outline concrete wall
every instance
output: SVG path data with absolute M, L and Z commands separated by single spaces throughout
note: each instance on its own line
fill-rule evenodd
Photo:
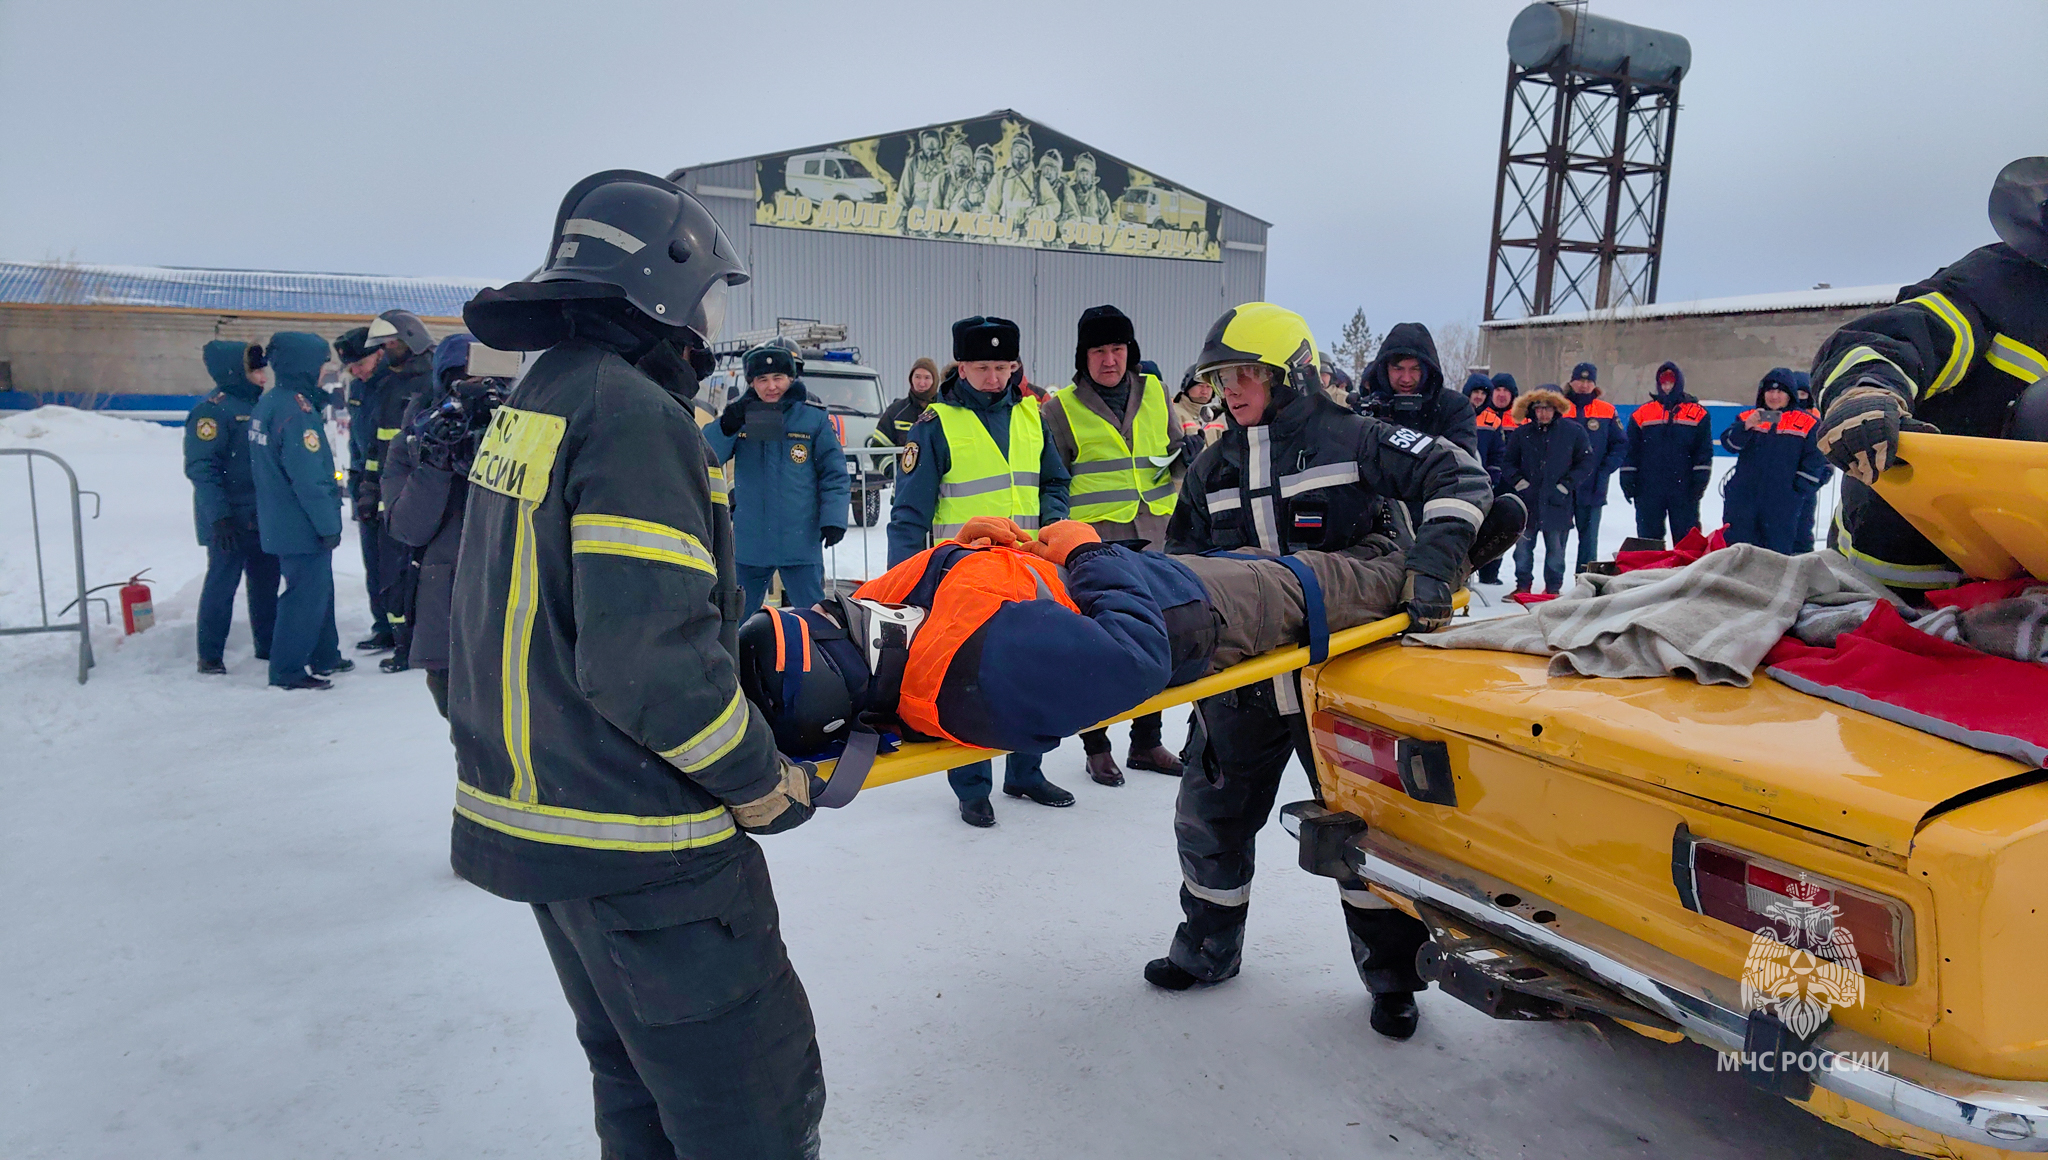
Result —
M 236 314 L 174 308 L 0 304 L 0 361 L 7 369 L 0 390 L 86 395 L 129 394 L 197 396 L 214 389 L 201 358 L 202 346 L 216 338 L 261 343 L 278 331 L 301 330 L 331 338 L 355 326 L 367 324 L 371 316 Z M 435 338 L 462 329 L 459 319 L 424 319 Z
M 1702 314 L 1619 320 L 1607 319 L 1482 326 L 1482 348 L 1486 364 L 1495 372 L 1511 372 L 1523 390 L 1545 383 L 1562 383 L 1575 363 L 1589 360 L 1597 365 L 1604 396 L 1615 403 L 1640 401 L 1649 393 L 1657 366 L 1669 359 L 1684 369 L 1688 391 L 1700 399 L 1746 404 L 1753 402 L 1757 382 L 1774 366 L 1807 371 L 1820 344 L 1838 327 L 1875 307 L 1862 306 L 1730 314 Z

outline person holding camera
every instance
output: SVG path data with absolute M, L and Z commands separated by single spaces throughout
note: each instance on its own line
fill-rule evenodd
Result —
M 741 361 L 748 388 L 724 410 L 716 424 L 704 432 L 708 447 L 719 462 L 735 462 L 731 503 L 738 577 L 744 593 L 744 615 L 761 607 L 772 578 L 780 572 L 788 607 L 808 607 L 824 598 L 823 550 L 844 538 L 848 518 L 850 487 L 843 448 L 826 411 L 809 399 L 794 356 L 781 346 L 766 345 L 747 352 Z
M 472 352 L 479 348 L 472 336 L 462 332 L 443 339 L 435 348 L 434 375 L 437 393 L 404 421 L 400 434 L 389 442 L 382 477 L 385 529 L 393 540 L 411 550 L 413 574 L 410 606 L 401 611 L 411 628 L 406 662 L 425 671 L 427 687 L 444 719 L 448 717 L 449 618 L 471 468 L 478 441 L 511 388 L 509 378 L 480 376 L 473 367 Z
M 1798 389 L 1795 374 L 1787 368 L 1773 368 L 1759 383 L 1756 407 L 1743 412 L 1721 433 L 1721 445 L 1739 458 L 1723 491 L 1727 543 L 1753 543 L 1788 556 L 1799 551 L 1798 522 L 1829 470 L 1816 441 L 1817 415 L 1795 406 Z

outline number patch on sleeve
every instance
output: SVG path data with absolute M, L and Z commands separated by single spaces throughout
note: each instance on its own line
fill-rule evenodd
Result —
M 1432 437 L 1415 430 L 1403 427 L 1396 427 L 1391 429 L 1384 439 L 1387 444 L 1412 456 L 1420 457 L 1422 453 L 1433 441 Z

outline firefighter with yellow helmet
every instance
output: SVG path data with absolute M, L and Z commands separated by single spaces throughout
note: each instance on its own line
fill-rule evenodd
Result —
M 1044 411 L 1046 439 L 1072 474 L 1068 519 L 1087 523 L 1106 542 L 1144 541 L 1151 549 L 1162 549 L 1185 469 L 1178 423 L 1160 378 L 1140 371 L 1141 354 L 1132 321 L 1112 304 L 1085 309 L 1077 326 L 1074 380 L 1056 392 Z M 1126 763 L 1132 768 L 1179 776 L 1183 769 L 1178 758 L 1162 744 L 1162 716 L 1156 712 L 1133 719 Z M 1125 779 L 1113 756 L 1106 729 L 1081 733 L 1090 779 L 1107 786 L 1123 786 Z
M 1168 528 L 1167 551 L 1177 553 L 1237 552 L 1282 557 L 1303 549 L 1338 551 L 1378 542 L 1386 552 L 1405 552 L 1403 600 L 1417 630 L 1441 627 L 1453 613 L 1452 598 L 1477 555 L 1499 554 L 1521 529 L 1483 528 L 1491 501 L 1489 476 L 1472 454 L 1441 438 L 1348 412 L 1322 392 L 1314 337 L 1300 315 L 1270 303 L 1252 303 L 1230 309 L 1210 328 L 1195 371 L 1218 390 L 1230 414 L 1228 430 L 1190 467 Z M 1184 881 L 1179 895 L 1185 917 L 1166 956 L 1146 964 L 1146 980 L 1169 991 L 1222 982 L 1239 972 L 1254 860 L 1254 836 L 1266 824 L 1290 756 L 1313 767 L 1297 678 L 1289 675 L 1199 701 L 1176 808 L 1175 831 Z M 1417 1026 L 1415 954 L 1427 937 L 1426 927 L 1354 882 L 1339 884 L 1356 967 L 1374 998 L 1370 1023 L 1383 1034 L 1405 1039 Z M 1405 520 L 1394 523 L 1405 543 L 1376 533 L 1384 504 L 1404 500 L 1422 516 L 1409 539 Z

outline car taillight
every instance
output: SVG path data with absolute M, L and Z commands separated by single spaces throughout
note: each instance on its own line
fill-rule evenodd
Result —
M 1333 713 L 1316 712 L 1311 719 L 1312 741 L 1327 762 L 1345 771 L 1405 793 L 1418 800 L 1443 805 L 1458 804 L 1446 745 L 1442 742 L 1425 741 L 1392 733 Z
M 1874 980 L 1897 985 L 1910 984 L 1914 975 L 1912 910 L 1906 903 L 1798 867 L 1716 842 L 1697 839 L 1681 823 L 1674 842 L 1674 881 L 1687 908 L 1751 932 L 1772 927 L 1780 940 L 1790 943 L 1825 941 L 1834 930 L 1845 931 L 1852 940 L 1861 972 Z

